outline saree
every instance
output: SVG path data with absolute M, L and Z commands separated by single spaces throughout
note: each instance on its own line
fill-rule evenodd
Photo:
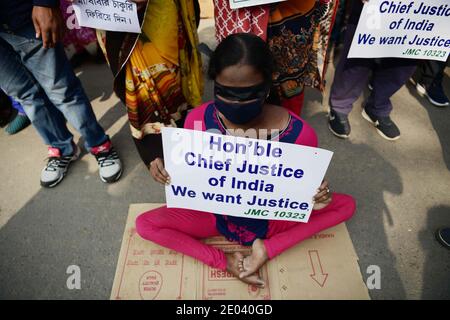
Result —
M 324 80 L 328 58 L 328 45 L 336 12 L 338 5 L 338 1 L 326 0 L 289 0 L 277 6 L 271 12 L 268 27 L 268 42 L 276 62 L 276 71 L 273 76 L 274 84 L 278 86 L 279 94 L 286 98 L 290 98 L 303 92 L 305 85 L 323 91 L 325 87 Z
M 267 41 L 275 60 L 275 71 L 272 78 L 275 90 L 283 105 L 297 114 L 300 113 L 303 97 L 304 87 L 309 86 L 323 91 L 325 87 L 325 74 L 328 61 L 328 45 L 338 5 L 338 0 L 288 0 L 284 2 L 263 6 L 231 10 L 227 0 L 215 0 L 215 14 L 229 19 L 222 18 L 216 19 L 216 37 L 219 42 L 230 34 L 240 32 L 252 32 Z M 254 30 L 264 30 L 264 32 L 255 32 Z M 262 9 L 264 17 L 259 15 Z M 259 17 L 256 20 L 255 14 Z
M 200 55 L 197 50 L 198 40 L 196 29 L 194 6 L 192 0 L 149 0 L 145 12 L 139 15 L 142 26 L 141 34 L 128 34 L 113 32 L 98 32 L 99 41 L 114 75 L 114 91 L 126 106 L 132 135 L 137 143 L 147 135 L 160 133 L 161 128 L 165 126 L 177 126 L 177 121 L 182 119 L 183 115 L 188 108 L 200 105 L 202 96 L 203 84 Z M 144 146 L 149 149 L 155 146 Z

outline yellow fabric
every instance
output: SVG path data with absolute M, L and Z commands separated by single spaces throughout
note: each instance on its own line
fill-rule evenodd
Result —
M 202 102 L 203 88 L 203 79 L 201 59 L 197 49 L 199 42 L 197 31 L 193 1 L 185 0 L 178 0 L 179 3 L 182 22 L 186 31 L 188 38 L 185 40 L 190 42 L 191 51 L 197 54 L 190 54 L 186 49 L 182 50 L 180 56 L 182 72 L 182 85 L 183 93 L 189 104 L 194 107 L 200 106 Z
M 172 64 L 179 65 L 178 56 L 178 8 L 174 1 L 160 0 L 150 0 L 147 9 L 142 29 L 142 33 L 148 38 L 158 51 L 163 58 L 171 62 Z
M 192 0 L 149 0 L 141 34 L 126 66 L 126 103 L 132 131 L 134 137 L 140 139 L 146 134 L 153 133 L 159 133 L 161 126 L 168 125 L 175 126 L 174 122 L 181 117 L 181 112 L 186 109 L 188 105 L 195 107 L 201 104 L 203 83 L 200 58 L 197 48 L 198 42 L 194 17 L 195 17 Z

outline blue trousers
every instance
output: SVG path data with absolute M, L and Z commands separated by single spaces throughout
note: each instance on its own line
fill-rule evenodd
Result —
M 356 25 L 349 24 L 346 31 L 345 38 L 340 60 L 336 68 L 334 79 L 331 89 L 330 96 L 330 104 L 332 109 L 337 112 L 345 114 L 349 114 L 353 108 L 353 104 L 363 92 L 367 85 L 370 75 L 372 75 L 371 84 L 373 88 L 369 97 L 364 103 L 365 107 L 373 114 L 380 117 L 388 117 L 392 110 L 392 106 L 390 97 L 402 87 L 413 74 L 417 65 L 417 61 L 413 59 L 389 58 L 374 59 L 356 58 L 347 59 L 353 37 L 356 30 Z
M 100 145 L 109 139 L 98 122 L 92 109 L 90 102 L 85 93 L 79 80 L 74 73 L 61 44 L 57 44 L 56 48 L 44 49 L 40 39 L 35 39 L 35 30 L 31 24 L 15 32 L 0 30 L 0 88 L 20 103 L 31 122 L 47 145 L 60 149 L 63 156 L 73 154 L 73 136 L 67 128 L 66 120 L 80 133 L 85 140 L 87 149 Z

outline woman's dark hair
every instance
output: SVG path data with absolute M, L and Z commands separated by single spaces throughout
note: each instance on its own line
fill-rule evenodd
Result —
M 245 33 L 239 33 L 228 36 L 220 43 L 212 54 L 209 63 L 208 74 L 209 78 L 213 80 L 227 67 L 239 64 L 251 66 L 262 73 L 266 83 L 270 84 L 272 80 L 272 75 L 274 67 L 273 57 L 268 45 L 268 44 L 259 37 L 253 34 Z

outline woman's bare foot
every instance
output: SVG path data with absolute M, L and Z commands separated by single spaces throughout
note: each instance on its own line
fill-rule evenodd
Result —
M 239 262 L 243 260 L 244 258 L 243 254 L 239 252 L 236 252 L 232 254 L 227 254 L 227 271 L 234 275 L 234 276 L 240 280 L 245 283 L 254 285 L 261 288 L 265 286 L 265 282 L 259 277 L 257 273 L 250 273 L 246 276 L 244 277 L 240 277 Z
M 239 277 L 242 278 L 248 277 L 250 275 L 255 273 L 267 262 L 268 258 L 267 252 L 263 242 L 261 239 L 257 239 L 253 242 L 252 249 L 252 254 L 241 259 L 239 263 L 239 268 L 240 272 Z

